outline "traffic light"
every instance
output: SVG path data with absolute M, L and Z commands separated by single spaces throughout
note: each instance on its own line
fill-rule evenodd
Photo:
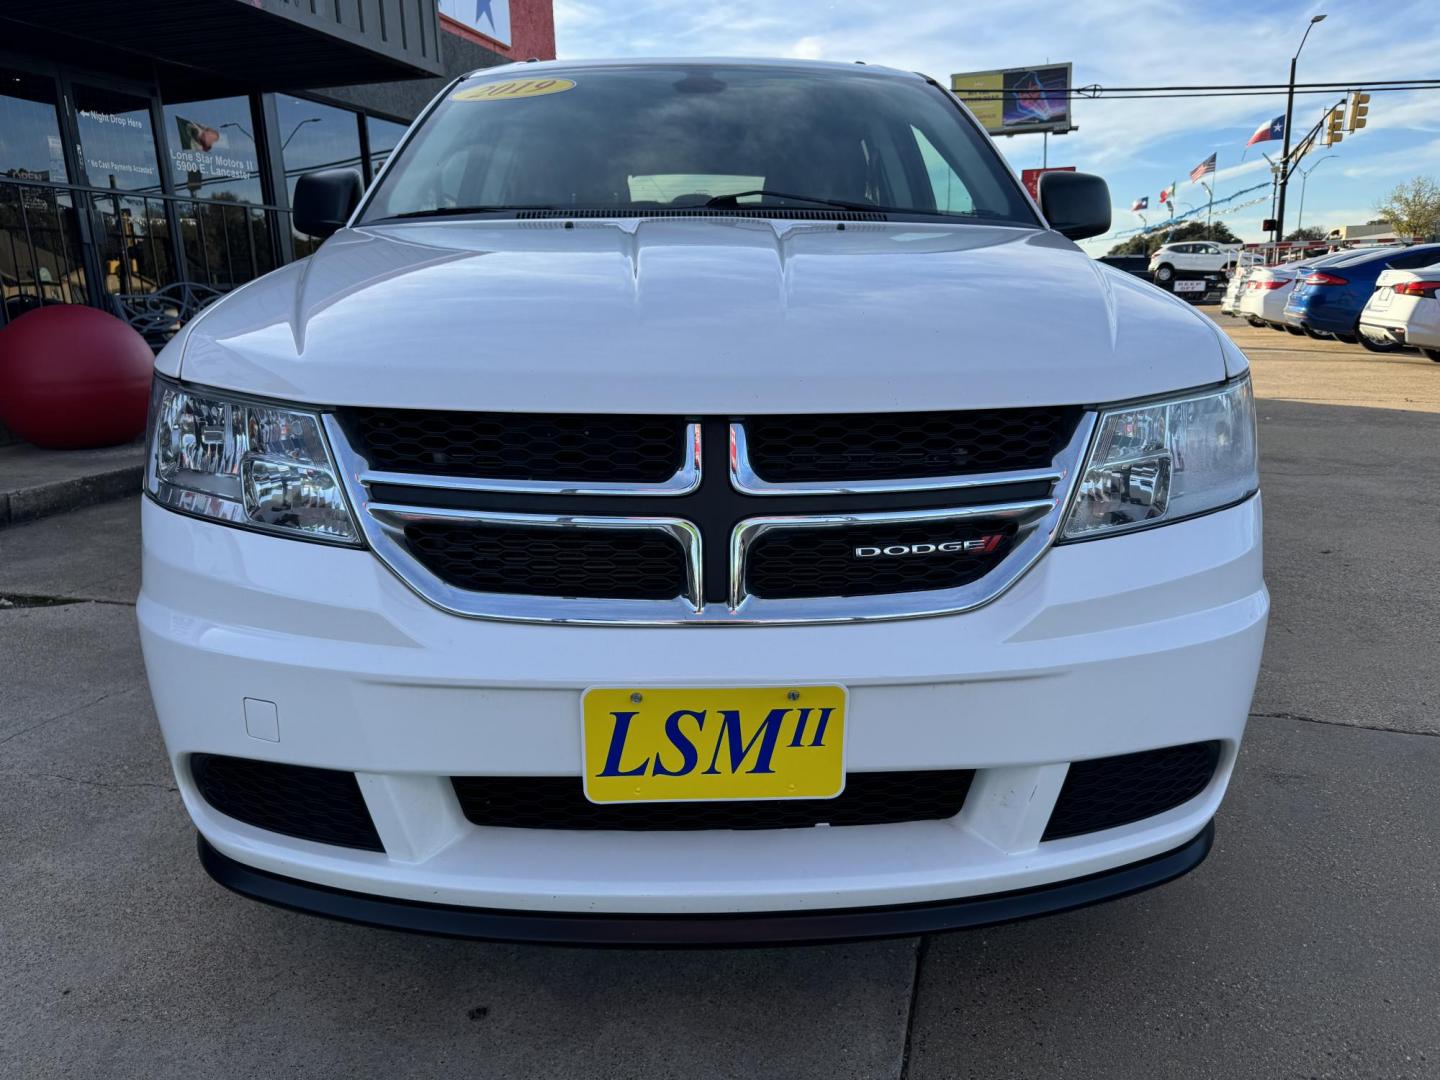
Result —
M 1370 98 L 1370 94 L 1356 91 L 1350 94 L 1347 129 L 1353 132 L 1365 127 L 1367 123 L 1368 105 Z
M 1343 106 L 1337 105 L 1326 115 L 1324 133 L 1322 139 L 1324 145 L 1331 146 L 1341 141 L 1343 137 L 1343 127 L 1345 115 Z

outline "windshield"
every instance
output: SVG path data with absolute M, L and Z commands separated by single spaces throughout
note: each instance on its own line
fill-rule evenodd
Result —
M 365 223 L 396 216 L 525 208 L 627 210 L 677 209 L 712 204 L 756 208 L 821 208 L 832 205 L 1035 226 L 1038 220 L 990 143 L 945 94 L 921 80 L 864 72 L 679 64 L 658 66 L 582 69 L 533 77 L 481 75 L 450 90 L 398 156 L 365 210 Z

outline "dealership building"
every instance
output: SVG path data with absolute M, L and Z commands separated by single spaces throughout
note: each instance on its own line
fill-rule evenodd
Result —
M 290 226 L 290 202 L 297 176 L 312 169 L 351 166 L 370 180 L 412 118 L 451 76 L 478 68 L 556 55 L 551 0 L 84 0 L 0 0 L 0 326 L 43 304 L 79 302 L 123 314 L 133 298 L 199 286 L 223 292 L 310 251 L 313 243 Z

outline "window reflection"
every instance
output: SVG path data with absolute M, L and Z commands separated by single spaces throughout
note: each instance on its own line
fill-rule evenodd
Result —
M 405 125 L 371 116 L 365 118 L 370 157 L 370 177 L 376 175 L 407 129 Z
M 84 261 L 71 193 L 67 191 L 0 181 L 0 325 L 44 304 L 88 302 L 88 295 Z
M 305 172 L 328 168 L 361 167 L 361 151 L 359 137 L 359 116 L 353 112 L 282 94 L 276 94 L 278 128 L 287 185 L 292 205 L 297 178 Z M 319 243 L 306 235 L 294 232 L 296 257 L 311 254 Z
M 45 304 L 87 302 L 88 296 L 83 254 L 72 195 L 66 190 L 47 185 L 68 183 L 57 109 L 58 92 L 53 78 L 0 66 L 0 325 Z
M 75 83 L 74 93 L 78 130 L 86 174 L 91 185 L 119 189 L 161 191 L 159 166 L 148 100 L 131 94 Z
M 0 176 L 18 179 L 64 183 L 68 180 L 56 107 L 58 98 L 53 78 L 0 67 Z
M 194 197 L 256 203 L 263 202 L 260 178 L 260 161 L 254 134 L 256 129 L 249 99 L 241 97 L 166 102 L 164 107 L 166 134 L 172 183 L 176 194 L 188 194 Z
M 357 113 L 282 94 L 276 94 L 278 130 L 289 193 L 293 197 L 296 180 L 302 173 L 320 169 L 346 167 L 360 168 L 361 156 Z

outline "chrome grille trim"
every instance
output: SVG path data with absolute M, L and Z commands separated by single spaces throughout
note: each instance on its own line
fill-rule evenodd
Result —
M 802 481 L 770 482 L 760 477 L 751 464 L 744 422 L 731 422 L 730 427 L 730 475 L 732 486 L 742 493 L 759 496 L 811 495 L 847 495 L 926 492 L 972 488 L 1022 482 L 1057 481 L 1063 478 L 1063 472 L 1056 467 L 907 479 L 881 479 L 846 481 Z
M 681 496 L 697 491 L 702 481 L 701 424 L 692 423 L 685 426 L 683 457 L 681 466 L 671 478 L 658 483 L 524 480 L 440 475 L 365 469 L 359 476 L 360 482 L 367 485 L 382 484 L 443 490 L 508 494 L 615 496 Z
M 704 603 L 703 538 L 694 523 L 679 517 L 647 516 L 555 515 L 468 510 L 373 502 L 368 485 L 384 483 L 422 491 L 454 487 L 447 478 L 373 471 L 350 443 L 334 414 L 323 414 L 323 423 L 357 521 L 374 553 L 418 596 L 437 607 L 460 616 L 530 623 L 656 626 L 722 626 L 865 622 L 954 614 L 983 607 L 1014 586 L 1053 543 L 1075 496 L 1079 472 L 1094 435 L 1098 412 L 1086 411 L 1050 469 L 964 476 L 962 487 L 981 487 L 1027 480 L 1049 480 L 1053 486 L 1048 499 L 927 510 L 758 517 L 742 520 L 730 535 L 728 603 Z M 685 548 L 687 593 L 672 600 L 626 600 L 472 592 L 449 585 L 412 556 L 404 539 L 404 523 L 425 520 L 565 528 L 657 529 L 668 534 Z M 824 528 L 888 522 L 904 523 L 1004 516 L 1020 528 L 1008 554 L 983 578 L 955 589 L 843 597 L 766 599 L 745 594 L 744 562 L 748 549 L 765 530 L 782 526 Z M 925 491 L 927 487 L 869 488 L 856 485 L 826 491 L 802 486 L 778 494 L 835 494 Z M 694 448 L 697 488 L 700 464 L 699 425 L 689 425 L 687 442 Z M 658 485 L 639 485 L 652 490 L 606 491 L 625 495 L 652 494 Z M 564 494 L 591 494 L 579 487 L 566 487 Z M 520 492 L 517 488 L 469 490 Z
M 423 598 L 455 614 L 520 621 L 592 623 L 668 621 L 694 616 L 702 608 L 700 531 L 689 522 L 673 518 L 539 515 L 429 508 L 369 503 L 365 504 L 366 534 L 381 559 Z M 406 525 L 424 522 L 472 523 L 484 525 L 566 529 L 655 530 L 671 536 L 683 550 L 686 572 L 686 594 L 670 600 L 626 600 L 475 592 L 454 587 L 432 572 L 412 554 L 403 534 Z

